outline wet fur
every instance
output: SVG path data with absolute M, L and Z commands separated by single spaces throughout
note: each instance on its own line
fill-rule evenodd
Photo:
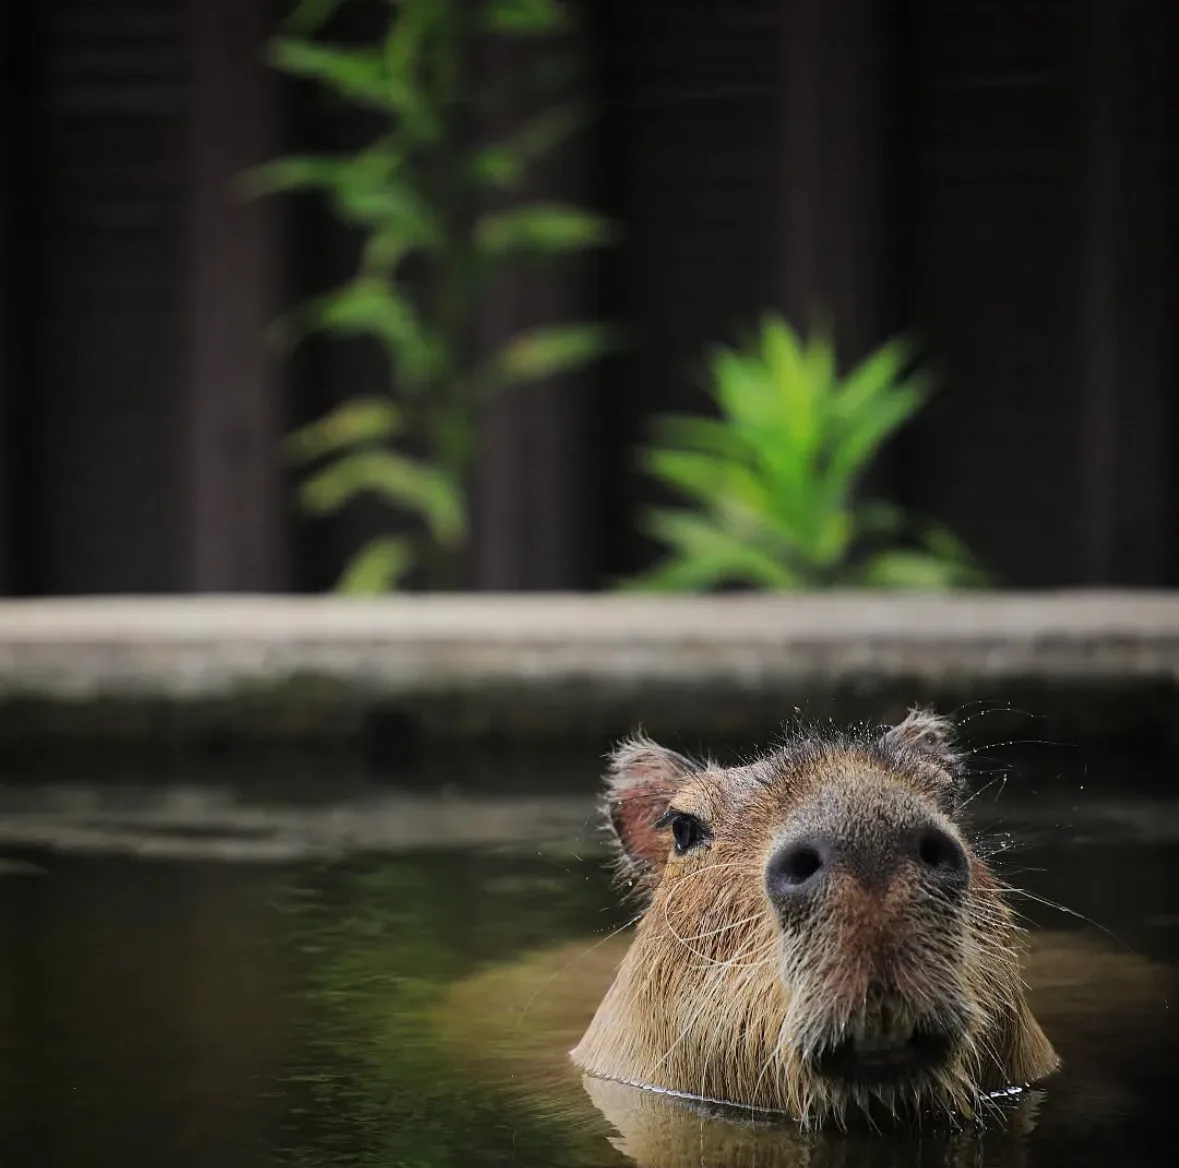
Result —
M 805 1125 L 844 1120 L 851 1111 L 976 1115 L 992 1089 L 1038 1081 L 1056 1069 L 1058 1057 L 1027 1006 L 1021 972 L 1022 934 L 1004 900 L 1002 886 L 956 827 L 966 783 L 950 722 L 917 710 L 898 726 L 875 732 L 799 731 L 759 760 L 729 770 L 684 758 L 641 736 L 623 743 L 611 757 L 604 807 L 619 883 L 642 913 L 631 947 L 587 1031 L 571 1054 L 576 1065 L 593 1076 L 791 1114 Z M 941 903 L 906 879 L 877 894 L 846 881 L 815 915 L 783 927 L 764 890 L 764 871 L 769 854 L 793 820 L 803 815 L 833 831 L 843 830 L 851 806 L 859 832 L 903 808 L 919 808 L 958 836 L 969 856 L 972 883 L 963 905 Z M 920 1021 L 951 1030 L 959 1039 L 946 1066 L 897 1090 L 887 1086 L 844 1086 L 814 1073 L 812 1057 L 845 1034 L 879 1035 Z M 656 826 L 669 806 L 689 811 L 713 827 L 711 844 L 681 857 L 672 854 L 670 832 Z M 896 992 L 884 1001 L 871 998 L 868 984 L 883 971 Z

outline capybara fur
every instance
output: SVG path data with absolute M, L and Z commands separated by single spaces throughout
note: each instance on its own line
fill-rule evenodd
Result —
M 1026 1004 L 1020 965 L 1021 933 L 996 878 L 957 824 L 967 786 L 948 720 L 916 710 L 900 724 L 877 733 L 800 735 L 751 764 L 727 769 L 687 759 L 644 738 L 631 739 L 613 752 L 605 798 L 605 818 L 615 842 L 619 880 L 644 909 L 628 954 L 572 1059 L 588 1074 L 721 1102 L 786 1112 L 807 1124 L 844 1116 L 850 1109 L 925 1110 L 972 1116 L 995 1089 L 1036 1082 L 1057 1069 L 1058 1057 Z
M 618 882 L 635 907 L 634 932 L 539 953 L 456 986 L 447 1006 L 448 1024 L 469 1056 L 509 1059 L 513 1078 L 541 1092 L 568 1074 L 569 1058 L 592 1096 L 596 1082 L 786 1117 L 806 1129 L 845 1125 L 854 1117 L 963 1121 L 1001 1111 L 996 1095 L 1051 1077 L 1061 1062 L 1040 1022 L 1066 1029 L 1070 1007 L 1089 1019 L 1102 994 L 1139 1001 L 1163 985 L 1157 967 L 1104 950 L 1077 934 L 1046 934 L 1032 948 L 1005 897 L 1005 886 L 975 848 L 961 821 L 968 794 L 963 756 L 955 748 L 952 722 L 918 709 L 896 726 L 852 732 L 800 730 L 757 760 L 733 768 L 692 760 L 637 736 L 610 755 L 602 816 L 614 850 Z M 617 1129 L 654 1123 L 638 1102 L 612 1121 Z

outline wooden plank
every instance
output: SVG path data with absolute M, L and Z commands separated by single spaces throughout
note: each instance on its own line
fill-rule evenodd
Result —
M 952 526 L 1008 587 L 1044 587 L 1077 582 L 1082 538 L 1076 488 L 1079 376 L 1076 334 L 1081 273 L 1083 128 L 1086 89 L 1083 5 L 1034 4 L 1024 0 L 922 0 L 918 10 L 925 50 L 921 66 L 924 112 L 921 138 L 916 245 L 918 308 L 916 326 L 930 353 L 939 392 L 915 425 L 905 451 L 906 505 Z
M 1168 91 L 1168 68 L 1177 46 L 1174 6 L 1161 0 L 1129 4 L 1116 0 L 1092 0 L 1090 5 L 1083 270 L 1078 341 L 1081 374 L 1081 426 L 1077 489 L 1083 518 L 1082 581 L 1095 584 L 1164 584 L 1179 579 L 1179 559 L 1174 550 L 1174 480 L 1170 470 L 1175 432 L 1173 323 L 1176 304 L 1173 176 L 1167 175 L 1168 157 L 1176 128 Z
M 592 468 L 598 453 L 591 428 L 592 392 L 602 366 L 579 373 L 547 379 L 544 383 L 510 390 L 491 404 L 480 427 L 481 448 L 473 476 L 472 500 L 475 522 L 466 583 L 482 591 L 579 589 L 593 586 L 597 567 L 593 500 L 590 491 Z M 560 256 L 545 270 L 508 269 L 479 309 L 476 325 L 478 347 L 489 354 L 524 329 L 591 319 L 602 310 L 593 293 L 592 276 L 597 257 Z M 535 167 L 522 199 L 554 199 L 580 205 L 592 205 L 592 135 L 583 132 L 564 144 Z M 483 46 L 477 58 L 481 75 L 492 79 L 521 73 L 548 47 L 498 43 Z M 485 118 L 481 130 L 488 140 L 506 140 L 533 111 L 522 107 Z M 592 51 L 588 35 L 578 46 L 584 53 Z
M 898 49 L 898 6 L 878 0 L 791 0 L 783 6 L 781 83 L 779 92 L 781 212 L 777 224 L 780 304 L 790 320 L 801 329 L 824 317 L 831 323 L 844 364 L 857 361 L 901 325 L 895 245 L 899 194 L 896 170 L 900 87 L 896 72 Z
M 192 71 L 188 241 L 188 376 L 184 392 L 182 458 L 186 498 L 186 588 L 198 591 L 276 590 L 285 582 L 284 543 L 286 520 L 279 447 L 282 420 L 273 361 L 264 344 L 264 332 L 277 314 L 277 201 L 246 202 L 233 186 L 244 169 L 277 154 L 276 80 L 264 64 L 265 41 L 274 28 L 269 0 L 187 0 Z
M 17 110 L 23 107 L 24 94 L 17 80 L 16 70 L 18 54 L 29 49 L 23 38 L 17 42 L 17 11 L 24 6 L 6 5 L 0 13 L 0 596 L 13 593 L 13 485 L 12 462 L 13 436 L 11 420 L 17 374 L 15 346 L 18 285 L 16 212 L 17 182 L 28 177 L 18 157 L 17 140 Z
M 181 0 L 61 0 L 37 7 L 39 50 L 33 84 L 37 199 L 29 260 L 36 296 L 29 385 L 35 386 L 35 431 L 24 436 L 33 444 L 38 495 L 39 589 L 56 593 L 171 591 L 184 586 L 183 531 L 177 463 L 179 385 L 183 376 L 183 310 L 179 294 L 179 256 L 183 241 L 185 86 Z

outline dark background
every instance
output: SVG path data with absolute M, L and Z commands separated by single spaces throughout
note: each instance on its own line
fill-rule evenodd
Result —
M 468 583 L 479 589 L 593 588 L 649 562 L 654 549 L 633 532 L 636 509 L 652 490 L 632 469 L 651 412 L 704 406 L 690 375 L 706 349 L 776 306 L 802 327 L 815 304 L 829 312 L 848 362 L 903 327 L 918 334 L 943 389 L 875 471 L 875 490 L 949 523 L 1010 586 L 1176 585 L 1176 440 L 1176 62 L 1179 58 L 1179 3 L 1154 0 L 585 0 L 583 44 L 602 118 L 551 167 L 550 188 L 615 215 L 625 231 L 621 248 L 488 305 L 488 336 L 534 319 L 540 304 L 623 322 L 631 347 L 583 376 L 502 399 L 488 418 Z M 364 132 L 265 67 L 262 46 L 286 8 L 269 0 L 45 0 L 3 5 L 0 168 L 0 591 L 10 594 L 324 589 L 353 548 L 384 521 L 375 507 L 313 522 L 300 518 L 278 446 L 284 432 L 381 375 L 364 347 L 316 341 L 283 363 L 262 342 L 280 309 L 350 272 L 354 243 L 317 204 L 236 201 L 229 188 L 236 173 L 285 149 L 363 142 Z

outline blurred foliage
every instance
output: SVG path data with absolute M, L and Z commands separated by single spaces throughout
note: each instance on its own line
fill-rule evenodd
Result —
M 592 212 L 558 202 L 530 200 L 522 194 L 534 164 L 587 121 L 582 104 L 558 97 L 570 71 L 550 47 L 572 30 L 569 12 L 561 0 L 389 0 L 386 29 L 374 44 L 330 44 L 321 37 L 323 26 L 348 0 L 302 0 L 271 47 L 272 65 L 378 117 L 381 130 L 356 154 L 283 157 L 250 173 L 246 186 L 255 195 L 314 190 L 327 198 L 337 218 L 364 234 L 360 266 L 352 279 L 287 315 L 275 332 L 288 348 L 313 331 L 341 338 L 366 336 L 380 345 L 390 373 L 387 390 L 348 402 L 290 436 L 291 459 L 311 467 L 300 491 L 301 504 L 311 514 L 333 513 L 361 496 L 376 497 L 394 509 L 416 515 L 418 534 L 384 535 L 358 551 L 338 582 L 342 591 L 372 593 L 395 588 L 419 567 L 428 586 L 453 588 L 469 528 L 466 481 L 477 449 L 480 417 L 492 394 L 577 371 L 612 345 L 612 332 L 598 323 L 578 322 L 529 329 L 489 356 L 476 354 L 472 336 L 475 316 L 505 265 L 599 248 L 612 240 L 611 224 Z M 471 65 L 473 50 L 493 37 L 544 42 L 536 65 L 505 82 L 475 78 Z M 522 97 L 544 106 L 503 141 L 481 142 L 473 131 L 484 114 Z
M 860 480 L 882 447 L 925 404 L 931 390 L 925 376 L 912 370 L 911 354 L 900 340 L 885 344 L 845 377 L 838 376 L 834 345 L 821 333 L 804 342 L 783 320 L 771 314 L 763 320 L 760 333 L 737 349 L 718 347 L 711 357 L 711 391 L 721 417 L 668 416 L 656 420 L 656 444 L 642 452 L 642 465 L 650 474 L 694 503 L 694 509 L 651 508 L 644 517 L 645 532 L 671 550 L 666 558 L 627 587 L 663 591 L 701 591 L 728 585 L 790 591 L 838 586 L 932 590 L 985 583 L 986 577 L 953 534 L 937 524 L 914 522 L 895 506 L 859 500 Z
M 449 1062 L 431 1019 L 451 982 L 487 964 L 515 959 L 521 952 L 564 936 L 579 937 L 601 915 L 603 899 L 610 900 L 609 882 L 562 879 L 553 886 L 551 866 L 469 852 L 398 858 L 361 856 L 302 870 L 277 897 L 302 968 L 296 1063 L 284 1084 L 294 1130 L 287 1133 L 284 1161 L 294 1168 L 397 1168 L 477 1164 L 519 1159 L 525 1163 L 585 1163 L 593 1151 L 554 1109 L 526 1107 L 495 1083 L 468 1078 Z

